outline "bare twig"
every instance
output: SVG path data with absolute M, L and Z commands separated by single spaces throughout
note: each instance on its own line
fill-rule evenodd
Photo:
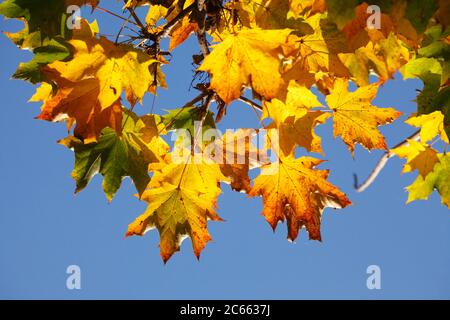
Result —
M 262 106 L 251 100 L 243 96 L 242 96 L 238 99 L 241 101 L 252 107 L 253 107 L 259 110 L 260 111 L 262 111 L 263 110 Z
M 129 23 L 129 21 L 131 17 L 131 14 L 122 24 L 120 30 L 119 28 L 119 33 L 118 31 L 115 41 L 116 45 L 117 44 L 119 40 L 119 38 L 122 32 L 126 27 L 127 23 Z
M 128 20 L 127 19 L 108 10 L 101 7 L 97 7 L 95 8 L 101 11 L 109 14 L 115 17 L 125 21 L 139 27 L 140 26 L 135 23 L 136 22 L 130 21 L 126 21 Z
M 138 26 L 141 28 L 143 33 L 146 33 L 147 31 L 146 27 L 145 26 L 141 21 L 135 12 L 133 8 L 127 8 L 133 18 Z
M 354 174 L 354 186 L 357 192 L 362 192 L 366 190 L 375 180 L 379 174 L 385 166 L 390 158 L 396 155 L 392 151 L 387 151 L 384 156 L 380 159 L 375 167 L 367 179 L 360 185 L 358 185 L 358 179 L 356 174 Z M 404 146 L 408 144 L 408 140 L 418 140 L 419 138 L 420 130 L 419 130 L 392 148 L 393 149 Z

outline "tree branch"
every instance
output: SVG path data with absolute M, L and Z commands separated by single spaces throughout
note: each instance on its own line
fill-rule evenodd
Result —
M 146 28 L 139 18 L 135 12 L 133 8 L 127 8 L 133 18 L 138 26 L 141 28 L 143 33 L 146 34 L 147 30 Z
M 174 18 L 165 24 L 162 30 L 158 32 L 157 37 L 159 38 L 168 36 L 175 25 L 183 18 L 187 15 L 194 9 L 196 5 L 195 2 L 190 5 L 177 14 Z
M 207 41 L 205 29 L 206 27 L 206 19 L 205 0 L 198 0 L 196 10 L 198 11 L 198 15 L 199 15 L 197 23 L 199 28 L 197 32 L 197 39 L 202 52 L 203 58 L 204 59 L 210 52 Z
M 379 174 L 385 166 L 390 158 L 396 155 L 392 151 L 387 151 L 384 156 L 380 159 L 375 167 L 367 179 L 360 185 L 358 185 L 358 179 L 356 174 L 354 174 L 354 187 L 357 192 L 362 192 L 366 190 L 375 180 Z M 419 130 L 392 148 L 393 149 L 404 146 L 408 144 L 408 140 L 418 140 L 420 135 L 420 130 Z
M 202 52 L 204 59 L 208 54 L 209 56 L 210 51 L 207 42 L 205 32 L 198 32 L 197 35 L 198 42 Z

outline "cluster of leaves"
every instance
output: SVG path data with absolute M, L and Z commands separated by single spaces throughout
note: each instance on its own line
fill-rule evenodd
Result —
M 19 47 L 35 53 L 31 61 L 20 64 L 13 77 L 41 84 L 31 101 L 43 101 L 38 119 L 57 122 L 64 121 L 72 134 L 59 142 L 75 152 L 75 167 L 72 173 L 78 191 L 83 190 L 97 172 L 103 176 L 103 189 L 109 201 L 115 196 L 124 177 L 132 178 L 141 199 L 149 203 L 147 211 L 129 225 L 127 235 L 141 235 L 154 227 L 159 231 L 161 256 L 165 262 L 179 249 L 182 239 L 190 236 L 197 258 L 211 237 L 207 230 L 207 220 L 220 220 L 215 207 L 223 183 L 231 183 L 232 189 L 263 198 L 263 214 L 274 230 L 279 222 L 287 221 L 289 240 L 295 240 L 303 226 L 311 239 L 321 239 L 320 228 L 322 211 L 327 207 L 342 208 L 351 204 L 345 194 L 326 180 L 330 172 L 316 168 L 324 161 L 313 157 L 296 157 L 296 150 L 303 147 L 307 152 L 322 154 L 321 139 L 315 132 L 315 126 L 333 120 L 334 136 L 342 139 L 353 155 L 356 143 L 369 150 L 380 149 L 407 159 L 403 172 L 418 171 L 418 179 L 409 187 L 409 201 L 427 198 L 434 189 L 438 191 L 444 204 L 450 206 L 450 156 L 445 153 L 450 137 L 449 61 L 450 47 L 449 2 L 445 0 L 374 0 L 369 4 L 381 7 L 380 29 L 370 28 L 371 7 L 363 1 L 353 0 L 131 0 L 123 2 L 122 12 L 113 13 L 101 7 L 106 0 L 15 0 L 5 0 L 0 5 L 0 15 L 24 21 L 25 27 L 21 32 L 5 34 Z M 277 152 L 276 160 L 260 162 L 247 140 L 244 151 L 234 150 L 246 159 L 244 164 L 214 163 L 205 160 L 193 161 L 196 150 L 189 150 L 187 158 L 181 164 L 173 160 L 183 146 L 170 147 L 162 137 L 171 129 L 188 129 L 195 137 L 194 121 L 200 121 L 204 128 L 213 128 L 226 113 L 227 105 L 238 100 L 260 112 L 261 128 L 278 130 L 278 142 L 268 139 L 265 147 Z M 132 110 L 148 94 L 156 95 L 157 87 L 167 88 L 163 71 L 167 56 L 191 36 L 196 36 L 200 52 L 192 57 L 196 68 L 194 83 L 198 96 L 180 108 L 163 115 L 149 114 L 140 117 Z M 400 117 L 401 113 L 392 108 L 381 108 L 371 104 L 381 86 L 399 70 L 405 79 L 418 77 L 425 85 L 417 98 L 417 111 L 405 122 L 420 129 L 418 133 L 391 151 L 378 127 L 390 123 Z M 123 20 L 119 35 L 125 28 L 135 31 L 124 43 L 100 35 L 97 22 L 78 21 L 81 28 L 68 30 L 66 20 L 72 18 L 66 11 L 70 5 L 90 6 L 93 11 L 103 11 Z M 213 141 L 206 141 L 195 149 L 234 143 L 247 135 L 245 129 Z M 259 166 L 260 174 L 252 183 L 248 171 Z M 318 95 L 325 95 L 325 104 L 319 103 Z M 215 120 L 211 109 L 213 103 L 217 108 Z M 168 47 L 164 47 L 164 38 L 169 38 Z M 224 157 L 236 156 L 218 152 Z

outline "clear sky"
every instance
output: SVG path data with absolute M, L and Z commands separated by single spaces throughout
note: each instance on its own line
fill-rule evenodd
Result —
M 435 193 L 429 200 L 405 205 L 407 195 L 404 188 L 413 181 L 414 175 L 400 175 L 402 160 L 392 159 L 378 179 L 366 192 L 360 194 L 353 192 L 353 172 L 364 178 L 372 169 L 383 152 L 368 152 L 357 146 L 354 161 L 340 139 L 333 140 L 331 121 L 316 130 L 322 134 L 327 161 L 322 167 L 331 169 L 330 180 L 348 194 L 354 205 L 338 212 L 326 208 L 322 222 L 322 243 L 308 241 L 304 230 L 294 244 L 287 241 L 286 225 L 279 225 L 275 234 L 260 214 L 262 207 L 260 198 L 249 199 L 243 194 L 232 192 L 227 185 L 223 186 L 224 193 L 218 198 L 219 213 L 227 222 L 209 222 L 209 228 L 214 240 L 208 244 L 199 262 L 193 255 L 190 241 L 183 242 L 182 249 L 165 266 L 159 255 L 157 231 L 150 232 L 144 237 L 123 238 L 127 225 L 146 208 L 132 195 L 136 192 L 129 179 L 125 180 L 122 188 L 112 203 L 108 204 L 101 190 L 101 177 L 97 176 L 86 190 L 74 197 L 74 183 L 70 176 L 73 163 L 73 153 L 55 142 L 67 134 L 64 124 L 54 124 L 33 119 L 39 112 L 39 105 L 26 103 L 34 91 L 33 85 L 10 78 L 19 62 L 28 59 L 31 55 L 20 51 L 4 36 L 0 34 L 0 88 L 2 97 L 0 123 L 0 298 L 57 298 L 70 299 L 93 298 L 182 299 L 257 299 L 360 298 L 365 299 L 396 298 L 450 298 L 450 212 Z M 176 50 L 170 65 L 164 68 L 168 78 L 169 91 L 161 91 L 156 101 L 156 111 L 182 106 L 194 93 L 188 91 L 193 69 L 190 56 L 198 51 L 192 39 Z M 374 104 L 382 107 L 394 107 L 407 114 L 415 111 L 414 98 L 421 86 L 419 81 L 404 81 L 398 76 L 382 88 Z M 220 123 L 219 128 L 257 127 L 258 119 L 247 105 L 236 103 L 229 107 L 227 117 Z M 395 124 L 381 128 L 391 146 L 406 138 L 414 130 L 398 120 Z M 81 269 L 81 290 L 67 290 L 66 285 L 66 267 L 77 264 Z M 381 290 L 368 290 L 366 284 L 368 265 L 378 265 L 381 269 Z M 111 19 L 102 13 L 97 13 L 102 32 L 114 34 L 120 26 L 120 21 Z M 18 23 L 0 19 L 0 30 L 18 30 Z M 151 96 L 135 109 L 142 113 L 150 110 Z

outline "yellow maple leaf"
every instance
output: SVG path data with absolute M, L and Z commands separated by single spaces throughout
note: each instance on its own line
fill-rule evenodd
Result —
M 207 145 L 203 153 L 208 162 L 219 164 L 222 173 L 231 180 L 231 188 L 236 191 L 242 191 L 249 192 L 251 188 L 249 174 L 249 170 L 260 167 L 261 165 L 269 163 L 268 155 L 262 150 L 257 148 L 254 144 L 257 140 L 258 130 L 248 129 L 240 129 L 235 132 L 228 131 L 221 137 L 216 137 L 213 142 Z
M 353 92 L 348 92 L 348 80 L 338 79 L 337 78 L 333 92 L 325 98 L 330 109 L 333 109 L 334 127 L 334 137 L 341 137 L 353 155 L 355 143 L 359 143 L 369 150 L 374 149 L 388 149 L 384 137 L 379 131 L 377 127 L 391 122 L 399 117 L 402 113 L 392 108 L 379 108 L 371 104 L 377 93 L 379 85 L 375 84 L 362 87 Z
M 326 5 L 325 0 L 289 0 L 290 13 L 291 13 L 293 17 L 299 17 L 303 15 L 305 17 L 318 13 L 322 13 L 326 11 Z M 288 13 L 288 19 L 290 16 Z
M 120 96 L 124 90 L 128 101 L 133 104 L 141 100 L 152 84 L 154 76 L 150 72 L 149 67 L 155 63 L 160 62 L 142 51 L 134 49 L 132 46 L 124 45 L 117 45 L 103 37 L 97 38 L 92 34 L 83 33 L 79 33 L 80 36 L 68 41 L 73 48 L 73 58 L 67 62 L 57 61 L 51 64 L 46 68 L 49 73 L 58 73 L 60 77 L 68 81 L 75 82 L 88 78 L 97 78 L 99 82 L 100 88 L 98 99 L 102 109 L 110 107 Z
M 127 236 L 142 235 L 147 231 L 153 228 L 157 228 L 160 235 L 160 253 L 163 260 L 167 262 L 173 254 L 179 250 L 181 242 L 186 236 L 191 238 L 195 255 L 199 258 L 201 252 L 211 238 L 207 228 L 207 220 L 221 221 L 215 210 L 217 198 L 221 192 L 219 181 L 227 181 L 217 164 L 208 164 L 204 162 L 197 164 L 191 162 L 189 158 L 186 163 L 170 163 L 154 173 L 153 178 L 141 198 L 150 204 L 145 212 L 128 226 Z
M 372 70 L 377 74 L 382 82 L 383 82 L 391 78 L 403 65 L 407 63 L 410 58 L 410 54 L 408 49 L 403 44 L 392 32 L 387 38 L 383 38 L 376 42 L 370 42 L 351 53 L 342 53 L 338 55 L 343 64 L 348 68 L 356 83 L 361 86 L 368 85 L 370 72 Z
M 408 140 L 408 144 L 391 150 L 395 154 L 400 157 L 407 159 L 407 161 L 403 169 L 403 173 L 411 172 L 412 171 L 417 170 L 421 176 L 426 177 L 433 169 L 437 162 L 439 162 L 438 156 L 438 152 L 431 147 L 423 143 L 412 140 Z
M 388 80 L 390 76 L 386 66 L 386 64 L 382 57 L 379 56 L 375 50 L 373 43 L 369 42 L 365 47 L 358 48 L 354 53 L 344 53 L 338 54 L 339 58 L 348 69 L 351 75 L 353 80 L 360 86 L 365 86 L 369 85 L 369 77 L 371 70 L 375 71 L 379 77 L 381 81 Z
M 208 72 L 212 75 L 211 83 L 211 87 L 221 98 L 227 104 L 240 97 L 243 86 L 251 86 L 258 94 L 267 99 L 273 98 L 277 96 L 283 84 L 283 80 L 280 71 L 280 60 L 279 55 L 283 54 L 283 47 L 288 47 L 288 37 L 291 32 L 289 29 L 277 30 L 245 29 L 236 34 L 232 34 L 225 38 L 224 41 L 216 45 L 210 55 L 208 55 L 198 70 Z
M 278 99 L 273 99 L 269 102 L 263 103 L 263 113 L 262 118 L 270 118 L 275 121 L 266 128 L 271 129 L 278 129 L 279 146 L 284 155 L 289 155 L 293 150 L 296 144 L 303 147 L 308 151 L 317 152 L 322 152 L 321 143 L 321 138 L 314 133 L 314 127 L 325 122 L 330 114 L 315 110 L 310 110 L 321 105 L 317 98 L 310 90 L 303 86 L 299 85 L 294 81 L 290 81 L 285 103 Z
M 239 17 L 238 21 L 245 27 L 268 29 L 280 29 L 288 27 L 286 19 L 289 9 L 289 5 L 288 1 L 282 0 L 243 0 L 226 3 L 229 10 L 235 9 Z
M 416 127 L 420 127 L 420 135 L 421 141 L 425 143 L 430 141 L 438 135 L 444 142 L 449 143 L 449 139 L 446 133 L 444 125 L 444 114 L 440 111 L 436 111 L 429 114 L 421 115 L 417 115 L 412 117 L 405 121 L 407 123 L 411 125 Z
M 296 239 L 301 228 L 305 227 L 309 234 L 309 239 L 321 240 L 320 228 L 322 211 L 325 207 L 342 208 L 351 204 L 346 195 L 333 185 L 326 180 L 328 176 L 328 171 L 313 169 L 323 161 L 318 159 L 306 157 L 295 159 L 291 156 L 281 159 L 277 162 L 263 167 L 261 174 L 255 179 L 254 186 L 249 194 L 251 196 L 263 196 L 263 214 L 274 230 L 279 221 L 287 220 L 288 228 L 288 238 L 292 241 Z
M 168 13 L 168 8 L 165 7 L 161 5 L 151 5 L 149 8 L 145 21 L 146 21 L 147 25 L 152 26 L 156 25 L 157 22 L 161 19 L 165 18 Z
M 121 125 L 121 94 L 124 89 L 128 101 L 133 104 L 142 99 L 145 93 L 152 89 L 153 76 L 149 69 L 158 62 L 148 55 L 129 46 L 116 45 L 105 38 L 96 39 L 96 24 L 90 25 L 83 19 L 81 29 L 74 31 L 74 38 L 69 42 L 73 48 L 73 59 L 67 62 L 57 61 L 42 69 L 47 79 L 57 85 L 57 91 L 53 92 L 47 88 L 42 89 L 33 97 L 31 101 L 44 101 L 39 119 L 54 121 L 67 120 L 69 125 L 76 121 L 75 135 L 83 138 L 87 143 L 95 141 L 103 128 L 108 127 L 120 131 Z
M 307 113 L 308 110 L 322 105 L 318 100 L 316 95 L 307 88 L 299 84 L 294 81 L 290 81 L 287 90 L 285 101 L 285 103 L 279 99 L 276 98 L 264 104 L 262 118 L 271 118 L 278 124 L 284 122 L 291 117 L 298 119 Z
M 348 76 L 348 71 L 347 69 L 338 58 L 339 53 L 347 52 L 346 47 L 345 37 L 337 30 L 330 28 L 324 24 L 323 15 L 317 14 L 307 19 L 306 21 L 314 31 L 314 33 L 305 35 L 298 38 L 296 42 L 298 47 L 297 59 L 293 67 L 299 71 L 313 72 L 313 73 L 321 71 L 328 72 L 340 77 L 344 77 Z

